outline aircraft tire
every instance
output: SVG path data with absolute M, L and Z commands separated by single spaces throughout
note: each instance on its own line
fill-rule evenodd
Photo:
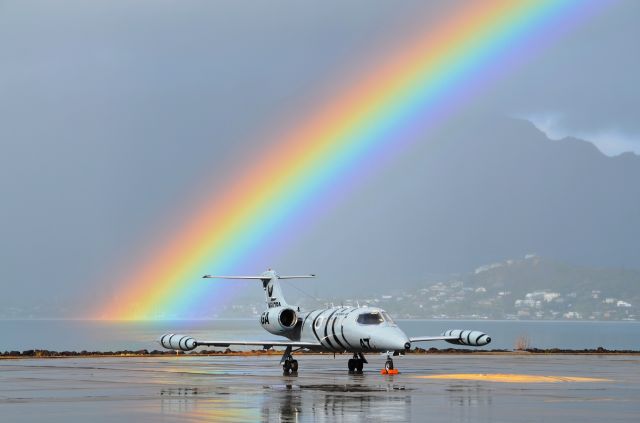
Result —
M 356 366 L 355 359 L 349 359 L 348 362 L 348 366 L 349 372 L 354 372 L 356 368 Z
M 393 361 L 389 359 L 385 363 L 385 370 L 390 371 L 388 370 L 393 370 L 394 366 L 393 365 Z
M 296 360 L 292 360 L 291 363 L 291 372 L 293 373 L 297 373 L 298 371 L 298 361 Z
M 357 359 L 355 364 L 356 364 L 355 368 L 357 373 L 362 373 L 363 371 L 363 364 L 364 366 L 363 360 L 359 359 Z

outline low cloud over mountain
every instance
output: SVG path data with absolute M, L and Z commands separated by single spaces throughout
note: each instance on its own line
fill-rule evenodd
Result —
M 288 255 L 284 261 L 298 268 L 317 269 L 320 264 L 343 281 L 345 271 L 355 280 L 383 280 L 400 275 L 405 279 L 418 275 L 466 271 L 484 263 L 535 252 L 544 256 L 583 265 L 640 268 L 640 157 L 630 153 L 614 157 L 605 156 L 592 143 L 572 138 L 552 141 L 528 122 L 514 119 L 483 118 L 444 128 L 436 134 L 423 139 L 417 151 L 413 149 L 410 158 L 405 157 L 393 168 L 383 172 L 349 201 L 335 210 L 310 232 L 296 253 Z

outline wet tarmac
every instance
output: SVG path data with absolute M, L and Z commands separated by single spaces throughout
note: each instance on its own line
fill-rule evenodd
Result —
M 593 422 L 640 421 L 640 356 L 532 355 L 462 355 L 408 356 L 394 359 L 400 375 L 386 376 L 379 374 L 385 357 L 371 355 L 363 375 L 348 374 L 346 367 L 347 356 L 298 356 L 300 371 L 298 376 L 283 376 L 277 357 L 226 357 L 99 358 L 0 360 L 0 414 L 2 422 L 65 422 L 86 421 L 95 422 L 254 421 L 331 421 L 530 422 L 534 421 Z

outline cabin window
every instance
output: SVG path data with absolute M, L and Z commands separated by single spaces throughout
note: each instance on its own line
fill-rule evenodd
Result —
M 361 324 L 370 325 L 376 325 L 381 323 L 384 321 L 382 316 L 380 313 L 376 312 L 371 312 L 367 313 L 363 313 L 358 316 L 357 322 Z
M 315 327 L 316 329 L 320 327 L 324 318 L 325 317 L 320 317 L 316 320 L 315 325 Z

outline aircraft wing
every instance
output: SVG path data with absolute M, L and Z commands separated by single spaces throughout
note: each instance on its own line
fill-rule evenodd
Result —
M 261 346 L 266 349 L 271 347 L 278 346 L 297 348 L 323 348 L 322 344 L 314 342 L 307 342 L 284 340 L 259 340 L 255 341 L 235 340 L 197 340 L 190 336 L 170 333 L 164 335 L 157 340 L 163 348 L 185 351 L 190 351 L 200 346 L 224 347 L 228 347 L 232 345 L 249 346 Z
M 197 346 L 230 347 L 230 345 L 251 346 L 262 346 L 264 349 L 276 346 L 281 346 L 285 347 L 290 346 L 296 348 L 308 348 L 323 347 L 320 343 L 303 342 L 297 341 L 274 340 L 252 341 L 235 341 L 219 340 L 217 341 L 196 341 Z
M 457 340 L 460 338 L 456 336 L 422 336 L 420 337 L 410 337 L 409 339 L 411 343 L 416 342 L 441 341 L 452 341 Z

